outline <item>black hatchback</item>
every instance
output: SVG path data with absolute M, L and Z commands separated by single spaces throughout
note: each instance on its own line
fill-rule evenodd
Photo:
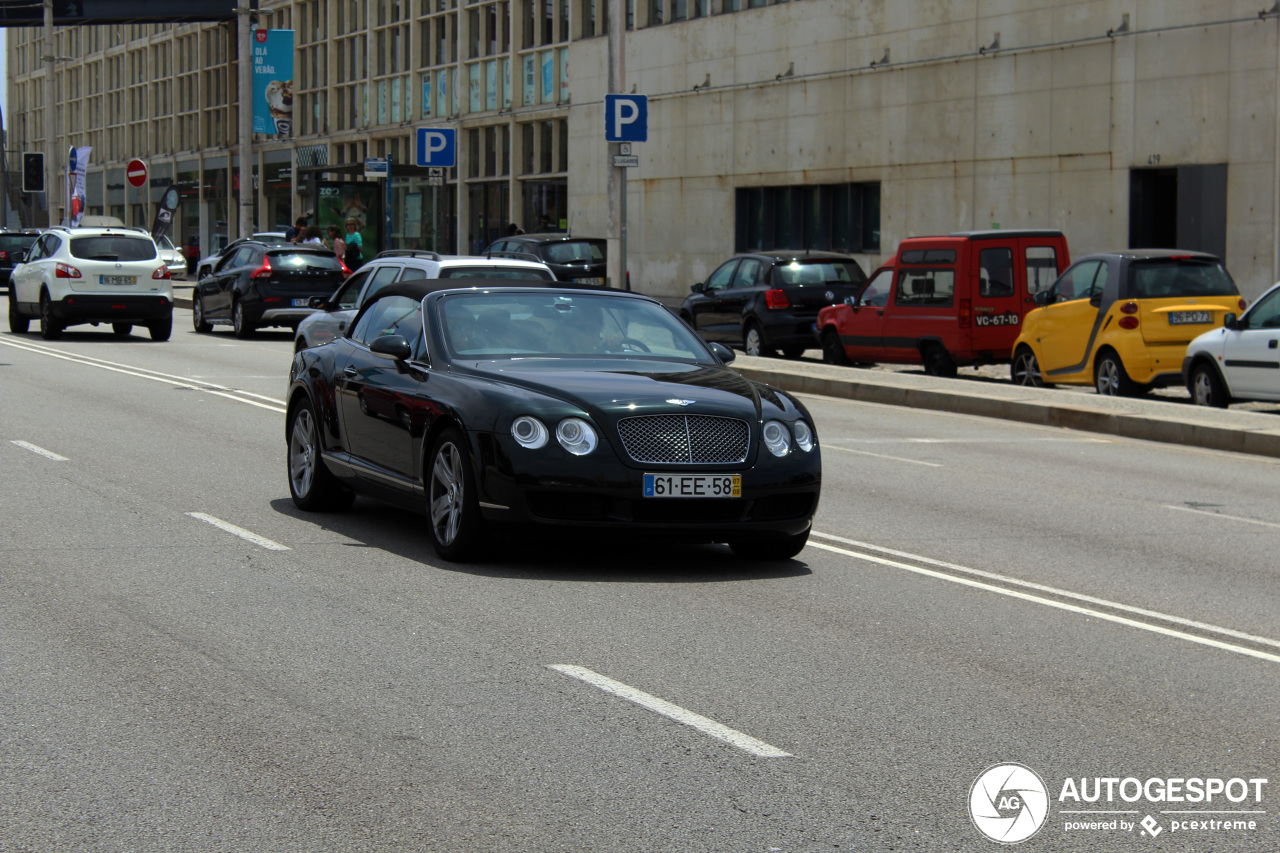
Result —
M 538 261 L 549 265 L 558 280 L 583 285 L 604 287 L 606 283 L 606 240 L 599 238 L 580 237 L 562 233 L 516 235 L 497 240 L 486 249 L 485 253 L 488 257 Z
M 317 245 L 247 241 L 221 260 L 211 274 L 197 282 L 193 295 L 193 324 L 196 332 L 209 332 L 213 325 L 230 325 L 237 337 L 250 337 L 257 328 L 272 326 L 295 327 L 316 309 L 311 306 L 313 297 L 328 297 L 342 284 L 349 272 L 332 250 L 322 245 Z
M 41 232 L 37 229 L 15 230 L 0 230 L 0 287 L 8 287 L 13 267 L 21 261 L 39 236 Z
M 854 257 L 842 253 L 799 250 L 775 250 L 738 255 L 720 265 L 705 282 L 694 284 L 679 313 L 704 340 L 742 347 L 749 356 L 772 356 L 779 349 L 787 358 L 795 358 L 814 345 L 814 326 L 820 309 L 855 295 L 868 278 Z

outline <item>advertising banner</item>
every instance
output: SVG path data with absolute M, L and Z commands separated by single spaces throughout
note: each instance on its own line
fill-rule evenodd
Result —
M 293 72 L 294 30 L 264 30 L 258 29 L 253 31 L 253 119 L 252 130 L 256 133 L 287 137 L 292 135 L 293 105 Z
M 86 193 L 85 186 L 85 179 L 92 146 L 70 147 L 67 176 L 67 200 L 68 224 L 72 227 L 78 226 L 84 213 Z

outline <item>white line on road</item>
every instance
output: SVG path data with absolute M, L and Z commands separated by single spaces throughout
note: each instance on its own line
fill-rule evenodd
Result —
M 230 523 L 204 513 L 194 512 L 187 512 L 186 515 L 205 522 L 245 540 L 268 550 L 284 551 L 291 550 L 290 548 Z
M 682 724 L 690 726 L 712 737 L 726 742 L 746 752 L 762 757 L 791 757 L 791 754 L 705 717 L 585 668 L 572 665 L 547 665 L 551 669 L 587 683 L 607 692 L 632 702 Z
M 1180 511 L 1206 515 L 1218 518 L 1273 528 L 1280 529 L 1280 524 L 1224 514 L 1205 510 L 1173 505 L 1164 505 L 1163 508 Z
M 25 441 L 18 440 L 14 440 L 10 442 L 15 445 L 55 461 L 69 461 L 68 458 L 55 453 Z
M 904 570 L 918 574 L 967 586 L 1179 639 L 1280 664 L 1279 655 L 1188 633 L 1090 608 L 1083 607 L 986 583 L 968 578 L 924 568 L 811 540 L 809 546 L 861 560 Z M 827 538 L 898 555 L 922 562 L 930 563 L 1024 587 L 1091 602 L 1156 619 L 1280 648 L 1280 642 L 1271 639 L 1128 606 L 972 569 L 873 546 L 824 534 L 814 534 Z
M 830 444 L 824 444 L 824 447 L 849 453 L 914 464 L 931 467 L 943 467 L 942 463 L 936 463 L 870 452 L 852 449 Z
M 38 354 L 136 377 L 169 384 L 178 383 L 184 387 L 276 412 L 282 413 L 286 412 L 284 400 L 205 382 L 193 382 L 192 378 L 173 375 L 85 356 L 75 356 L 47 348 L 0 338 L 0 344 Z

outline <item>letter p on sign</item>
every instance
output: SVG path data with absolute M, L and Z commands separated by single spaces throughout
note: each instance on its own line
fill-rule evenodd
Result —
M 610 94 L 605 96 L 606 142 L 647 142 L 647 95 L 624 95 Z

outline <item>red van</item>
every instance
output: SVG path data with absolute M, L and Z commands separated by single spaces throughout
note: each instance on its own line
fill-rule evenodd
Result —
M 911 238 L 902 241 L 893 257 L 873 274 L 859 295 L 820 310 L 814 330 L 828 364 L 885 363 L 923 364 L 928 374 L 954 377 L 958 366 L 1009 362 L 1024 314 L 1035 308 L 1034 294 L 1049 288 L 1070 262 L 1065 236 L 1057 230 L 993 230 L 956 232 L 946 236 Z

